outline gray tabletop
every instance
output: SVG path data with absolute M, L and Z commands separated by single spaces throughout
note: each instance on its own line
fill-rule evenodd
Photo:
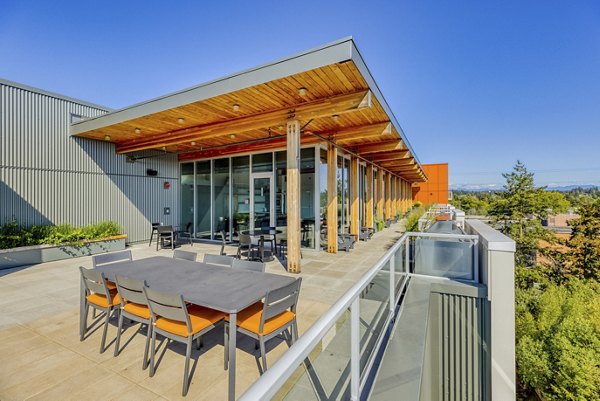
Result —
M 183 260 L 156 256 L 148 258 L 102 266 L 94 269 L 104 273 L 107 279 L 114 280 L 115 274 L 119 274 L 136 279 L 145 280 L 148 286 L 159 291 L 182 294 L 185 300 L 191 303 L 207 307 L 227 313 L 236 313 L 263 298 L 269 290 L 277 289 L 294 281 L 294 278 L 275 274 L 255 272 L 215 266 Z

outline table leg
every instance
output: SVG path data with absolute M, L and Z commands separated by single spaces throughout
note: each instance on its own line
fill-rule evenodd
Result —
M 229 326 L 229 364 L 228 368 L 229 372 L 228 395 L 228 399 L 231 401 L 235 401 L 235 390 L 236 368 L 236 348 L 237 326 L 237 313 L 230 313 Z

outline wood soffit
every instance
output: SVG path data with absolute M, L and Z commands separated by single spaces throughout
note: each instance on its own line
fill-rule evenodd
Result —
M 151 149 L 179 154 L 179 160 L 190 160 L 284 147 L 286 143 L 286 122 L 291 119 L 298 119 L 304 128 L 301 138 L 302 144 L 323 143 L 330 141 L 393 173 L 412 181 L 425 181 L 424 173 L 407 148 L 380 103 L 371 92 L 366 82 L 352 60 L 315 69 L 197 102 L 77 134 L 81 137 L 112 142 L 116 145 L 117 153 L 131 153 Z

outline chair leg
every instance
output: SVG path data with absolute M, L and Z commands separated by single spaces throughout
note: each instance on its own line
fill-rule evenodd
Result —
M 193 340 L 191 336 L 189 336 L 187 341 L 186 354 L 186 358 L 184 372 L 184 379 L 182 392 L 182 396 L 186 396 L 188 390 L 189 380 L 189 364 L 191 356 L 191 352 L 192 344 Z
M 103 353 L 105 350 L 105 344 L 108 326 L 109 325 L 109 321 L 111 314 L 111 309 L 107 309 L 106 312 L 106 317 L 103 332 L 103 334 L 100 347 L 100 353 Z
M 262 373 L 266 372 L 267 368 L 267 364 L 265 348 L 265 343 L 263 338 L 261 337 L 259 341 L 260 348 L 262 361 L 262 367 L 263 365 L 262 371 L 263 369 Z
M 155 358 L 156 334 L 155 330 L 152 330 L 152 340 L 150 354 L 150 368 L 149 377 L 153 377 L 155 370 Z
M 121 313 L 120 312 L 118 321 L 117 334 L 115 344 L 114 357 L 118 356 L 120 351 L 119 348 L 121 334 L 123 321 L 123 314 Z
M 229 342 L 229 334 L 228 325 L 225 321 L 224 326 L 224 370 L 228 370 L 229 352 L 229 346 L 228 348 Z
M 86 299 L 85 304 L 85 309 L 83 318 L 83 322 L 84 328 L 80 336 L 80 341 L 83 341 L 88 328 L 87 325 L 87 320 L 89 311 L 89 307 L 90 307 Z
M 297 322 L 295 319 L 292 325 L 292 344 L 296 342 L 298 339 L 298 329 Z
M 203 344 L 203 337 L 201 336 L 200 335 L 197 339 L 197 350 L 200 350 L 202 348 Z
M 146 339 L 144 354 L 143 366 L 142 367 L 144 371 L 147 368 L 148 364 L 148 350 L 150 343 L 151 332 L 152 326 L 150 322 L 148 325 Z

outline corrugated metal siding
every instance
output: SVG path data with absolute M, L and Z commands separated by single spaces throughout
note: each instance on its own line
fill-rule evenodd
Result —
M 122 225 L 131 243 L 149 238 L 151 221 L 160 221 L 166 224 L 178 224 L 178 162 L 175 154 L 140 160 L 133 164 L 126 162 L 126 157 L 115 153 L 114 145 L 104 142 L 71 137 L 69 133 L 71 113 L 89 117 L 105 114 L 104 110 L 17 87 L 0 83 L 0 223 L 16 218 L 19 223 L 28 225 L 46 223 L 83 225 L 105 220 L 113 220 Z M 148 168 L 159 171 L 157 177 L 148 177 L 145 173 Z M 163 216 L 163 207 L 171 207 L 170 216 Z M 171 188 L 167 190 L 162 187 L 165 180 L 171 182 Z
M 439 359 L 439 376 L 440 380 L 439 393 L 439 400 L 482 400 L 487 399 L 487 392 L 486 333 L 486 319 L 488 307 L 486 299 L 459 295 L 438 293 L 432 295 L 438 304 L 439 318 L 438 335 Z

